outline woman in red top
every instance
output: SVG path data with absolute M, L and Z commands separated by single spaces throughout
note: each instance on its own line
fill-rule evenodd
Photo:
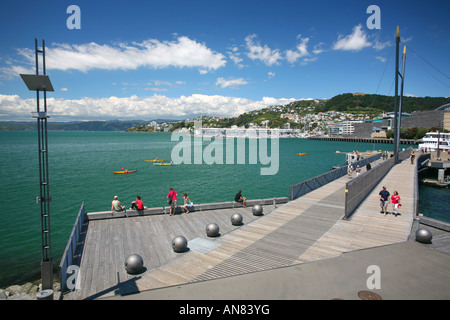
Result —
M 400 196 L 399 196 L 397 191 L 394 191 L 392 197 L 391 195 L 391 200 L 393 207 L 393 212 L 396 217 L 398 214 L 398 208 L 401 204 L 400 203 Z

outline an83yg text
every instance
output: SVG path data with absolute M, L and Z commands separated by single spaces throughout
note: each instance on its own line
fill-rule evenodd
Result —
M 179 308 L 179 315 L 192 315 L 205 316 L 208 318 L 215 315 L 269 315 L 270 311 L 269 309 L 269 305 L 241 304 L 232 304 L 230 305 L 226 304 L 220 307 L 215 306 L 203 306 L 191 305 L 187 304 Z

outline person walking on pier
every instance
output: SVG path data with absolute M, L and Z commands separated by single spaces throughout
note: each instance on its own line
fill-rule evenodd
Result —
M 411 165 L 412 164 L 414 163 L 415 154 L 413 149 L 410 154 Z
M 398 212 L 398 207 L 401 206 L 400 201 L 400 196 L 399 196 L 397 191 L 394 191 L 392 196 L 391 197 L 391 202 L 393 206 L 393 213 L 397 218 Z
M 391 200 L 390 199 L 390 193 L 387 191 L 385 186 L 384 185 L 382 189 L 379 193 L 380 205 L 381 209 L 380 213 L 382 213 L 384 212 L 385 217 L 386 215 L 387 207 Z
M 351 163 L 350 162 L 347 168 L 348 178 L 351 179 L 352 177 L 353 167 Z

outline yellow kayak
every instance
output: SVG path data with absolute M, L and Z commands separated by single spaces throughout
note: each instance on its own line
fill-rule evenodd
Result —
M 112 173 L 117 174 L 122 174 L 133 173 L 137 171 L 138 170 L 127 170 L 123 171 L 115 171 Z
M 161 163 L 156 163 L 153 165 L 165 166 L 169 166 L 174 164 L 172 163 L 165 163 L 159 162 Z
M 161 159 L 163 160 L 156 159 L 152 159 L 154 160 L 144 160 L 147 162 L 162 162 L 165 160 Z

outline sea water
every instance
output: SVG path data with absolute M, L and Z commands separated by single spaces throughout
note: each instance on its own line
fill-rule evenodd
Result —
M 165 206 L 167 194 L 172 186 L 180 196 L 186 192 L 194 203 L 232 201 L 238 190 L 242 190 L 243 195 L 249 199 L 256 199 L 276 197 L 289 197 L 290 186 L 328 171 L 337 165 L 345 165 L 345 152 L 375 150 L 392 150 L 392 144 L 379 144 L 355 142 L 318 141 L 291 138 L 267 140 L 270 145 L 268 152 L 273 148 L 279 148 L 278 171 L 273 175 L 260 175 L 263 164 L 248 162 L 248 148 L 245 156 L 247 160 L 241 164 L 215 164 L 182 164 L 170 166 L 158 166 L 145 161 L 157 158 L 170 162 L 173 148 L 180 142 L 172 138 L 172 133 L 79 132 L 52 132 L 48 132 L 49 189 L 52 200 L 50 207 L 51 251 L 54 267 L 58 266 L 80 207 L 83 202 L 88 212 L 110 210 L 113 198 L 116 194 L 127 209 L 138 194 L 148 208 Z M 0 162 L 1 174 L 0 193 L 2 200 L 0 214 L 0 287 L 40 277 L 41 245 L 40 207 L 36 200 L 39 194 L 39 165 L 38 161 L 37 132 L 25 131 L 1 131 L 0 136 Z M 446 212 L 446 201 L 433 201 L 432 212 Z M 112 173 L 123 169 L 137 170 L 137 173 L 119 174 Z M 205 141 L 202 148 L 208 148 L 209 141 Z M 448 195 L 434 195 L 435 200 Z M 450 221 L 450 217 L 443 215 L 442 220 Z M 308 153 L 298 157 L 297 153 Z M 445 206 L 441 211 L 439 205 Z M 250 140 L 246 139 L 247 147 Z

